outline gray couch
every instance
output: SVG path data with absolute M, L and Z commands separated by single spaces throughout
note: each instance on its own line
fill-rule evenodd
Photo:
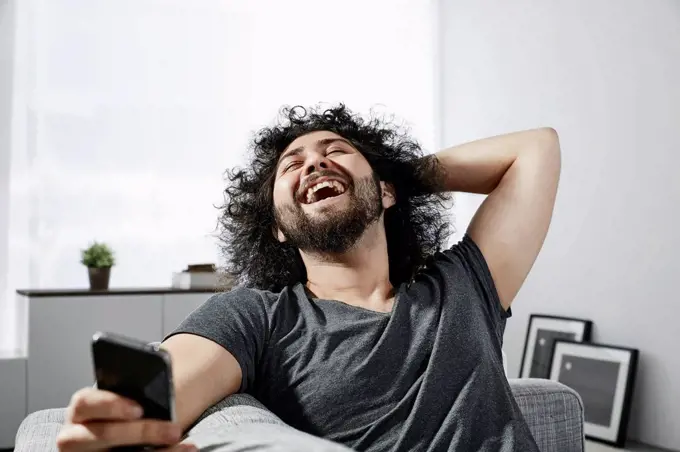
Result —
M 348 448 L 300 432 L 288 426 L 253 397 L 243 394 L 238 394 L 226 398 L 206 411 L 188 431 L 186 439 L 200 447 L 202 451 L 219 452 L 270 451 L 285 452 L 349 452 Z M 510 385 L 517 402 L 541 451 L 546 452 L 584 452 L 583 407 L 580 397 L 571 389 L 557 382 L 535 379 L 510 379 Z M 21 424 L 16 439 L 15 452 L 42 451 L 56 451 L 55 439 L 64 421 L 64 408 L 58 408 L 33 412 Z

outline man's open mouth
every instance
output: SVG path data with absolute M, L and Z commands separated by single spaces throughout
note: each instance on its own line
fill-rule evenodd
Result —
M 302 202 L 306 204 L 312 204 L 316 202 L 338 196 L 342 194 L 346 191 L 345 185 L 341 182 L 337 180 L 327 180 L 310 186 L 306 191 L 302 198 Z

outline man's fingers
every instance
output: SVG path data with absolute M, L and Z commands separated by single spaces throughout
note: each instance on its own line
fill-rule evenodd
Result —
M 133 401 L 125 398 L 112 392 L 93 388 L 84 388 L 74 394 L 67 410 L 67 421 L 70 423 L 78 423 L 96 420 L 123 420 L 140 418 L 143 413 L 141 407 Z
M 195 445 L 186 443 L 181 443 L 183 444 L 178 444 L 169 448 L 165 448 L 160 450 L 159 452 L 197 452 L 199 451 L 197 447 Z
M 167 446 L 176 444 L 181 438 L 181 428 L 176 424 L 170 422 L 151 419 L 145 419 L 134 421 L 108 422 L 96 422 L 68 425 L 61 431 L 57 439 L 57 444 L 61 450 L 85 451 L 106 449 L 116 446 L 137 445 L 141 444 Z
M 102 447 L 100 447 L 96 437 L 84 424 L 66 424 L 61 429 L 56 439 L 56 443 L 59 451 L 64 452 L 85 452 L 94 451 Z
M 163 445 L 172 445 L 178 442 L 181 438 L 182 433 L 179 425 L 170 422 L 151 419 L 145 419 L 137 421 L 107 423 L 87 425 L 100 440 L 105 447 L 117 445 L 133 445 L 140 444 Z

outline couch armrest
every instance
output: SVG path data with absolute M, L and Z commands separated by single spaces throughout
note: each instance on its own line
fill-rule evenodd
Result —
M 548 380 L 536 379 L 509 379 L 510 386 L 520 409 L 528 424 L 541 452 L 584 452 L 583 408 L 582 401 L 576 392 L 562 384 Z M 188 436 L 199 437 L 211 430 L 234 426 L 242 426 L 262 424 L 277 428 L 290 429 L 281 420 L 252 397 L 240 393 L 225 399 L 206 411 L 188 432 Z M 15 452 L 48 451 L 57 451 L 56 438 L 65 420 L 65 408 L 36 411 L 26 417 L 19 427 L 16 438 Z
M 563 384 L 554 381 L 542 379 L 508 379 L 512 392 L 541 452 L 584 452 L 584 413 L 582 401 L 579 395 L 572 389 Z
M 230 426 L 240 426 L 248 424 L 273 424 L 283 426 L 287 426 L 282 420 L 251 395 L 245 394 L 235 394 L 227 397 L 214 405 L 203 413 L 188 429 L 188 435 L 195 435 L 214 428 L 222 428 Z
M 188 431 L 185 439 L 206 451 L 265 451 L 274 450 L 284 452 L 312 451 L 319 452 L 353 452 L 344 446 L 299 431 L 287 425 L 253 397 L 245 394 L 235 394 L 224 399 L 207 410 Z M 36 411 L 24 419 L 17 434 L 14 452 L 57 452 L 56 438 L 65 420 L 65 408 Z
M 56 439 L 61 428 L 65 421 L 65 408 L 56 408 L 37 411 L 27 416 L 21 423 L 16 435 L 14 452 L 31 452 L 36 451 L 57 452 Z

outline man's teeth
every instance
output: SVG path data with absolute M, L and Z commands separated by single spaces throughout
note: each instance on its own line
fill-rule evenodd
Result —
M 316 198 L 315 193 L 319 190 L 325 187 L 333 188 L 338 195 L 344 193 L 345 187 L 339 182 L 334 180 L 332 181 L 325 181 L 315 185 L 311 187 L 307 190 L 306 199 L 307 203 L 311 203 L 315 202 Z

